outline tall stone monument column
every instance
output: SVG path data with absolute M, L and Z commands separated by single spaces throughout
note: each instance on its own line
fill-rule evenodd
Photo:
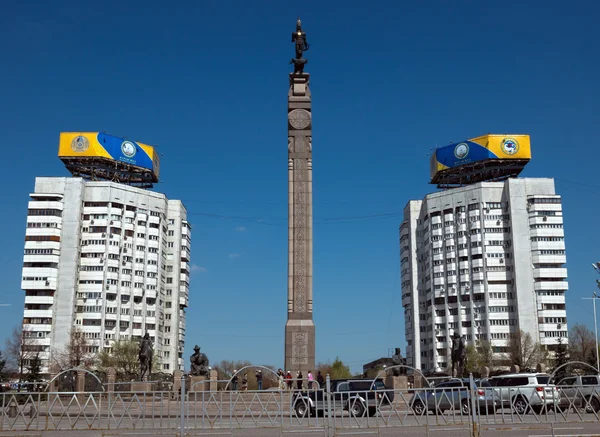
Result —
M 289 63 L 294 64 L 294 73 L 290 73 L 290 85 L 288 95 L 288 286 L 287 319 L 285 327 L 285 369 L 294 372 L 300 370 L 305 378 L 309 370 L 315 371 L 315 326 L 313 320 L 313 235 L 312 192 L 312 129 L 311 96 L 309 85 L 309 74 L 302 72 L 307 61 L 302 56 L 303 51 L 307 50 L 306 34 L 302 30 L 300 20 L 298 20 L 295 33 L 292 34 L 292 41 L 296 43 L 296 58 Z

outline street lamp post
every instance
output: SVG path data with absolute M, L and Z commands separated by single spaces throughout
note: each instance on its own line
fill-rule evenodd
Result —
M 593 303 L 594 326 L 595 332 L 595 344 L 596 366 L 596 370 L 600 375 L 600 353 L 598 347 L 599 347 L 598 338 L 597 322 L 596 311 L 596 299 L 600 298 L 596 292 L 594 292 L 592 298 L 583 298 L 586 299 L 592 299 Z M 593 268 L 600 274 L 600 263 L 592 263 Z M 598 288 L 600 288 L 600 281 L 596 280 Z

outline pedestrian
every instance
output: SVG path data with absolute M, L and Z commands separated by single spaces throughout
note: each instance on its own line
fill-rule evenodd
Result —
M 303 375 L 301 371 L 298 371 L 297 374 L 296 378 L 297 380 L 297 388 L 298 390 L 302 390 L 303 384 Z
M 282 391 L 285 389 L 284 374 L 282 369 L 278 369 L 277 376 L 278 374 L 278 386 L 280 391 Z
M 233 371 L 233 376 L 231 380 L 232 386 L 232 391 L 237 391 L 238 389 L 238 378 L 237 371 L 235 368 Z
M 292 376 L 290 371 L 288 370 L 285 379 L 286 377 L 287 382 L 287 386 L 288 390 L 291 390 L 293 385 Z
M 248 387 L 248 379 L 247 372 L 245 372 L 243 377 L 242 380 L 242 391 L 247 391 Z
M 322 389 L 324 388 L 324 379 L 322 375 L 320 370 L 319 369 L 317 376 L 317 383 L 319 384 L 319 388 Z
M 309 370 L 307 375 L 308 383 L 308 388 L 309 390 L 313 388 L 313 379 L 314 381 L 313 375 L 311 370 Z
M 261 369 L 258 369 L 255 375 L 257 380 L 258 389 L 259 391 L 263 389 L 263 377 Z

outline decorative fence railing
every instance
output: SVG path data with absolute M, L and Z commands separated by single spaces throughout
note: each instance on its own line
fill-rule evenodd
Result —
M 101 430 L 129 430 L 142 429 L 169 430 L 183 435 L 195 430 L 227 430 L 251 428 L 269 428 L 280 433 L 302 429 L 320 431 L 329 436 L 341 434 L 348 430 L 376 430 L 406 427 L 460 426 L 476 435 L 493 426 L 571 423 L 572 422 L 600 424 L 600 386 L 577 387 L 561 392 L 551 386 L 514 388 L 510 387 L 479 387 L 471 381 L 472 390 L 464 387 L 368 390 L 330 393 L 328 380 L 326 387 L 300 390 L 224 391 L 210 391 L 210 381 L 186 387 L 185 383 L 159 391 L 152 385 L 134 383 L 119 392 L 106 386 L 104 391 L 84 392 L 37 392 L 0 394 L 0 431 Z

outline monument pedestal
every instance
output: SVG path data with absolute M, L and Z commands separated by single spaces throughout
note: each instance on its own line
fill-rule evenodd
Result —
M 288 94 L 288 233 L 288 286 L 287 319 L 285 327 L 285 353 L 284 370 L 295 374 L 300 370 L 305 377 L 309 371 L 315 372 L 315 327 L 313 319 L 313 224 L 312 201 L 312 125 L 311 96 L 308 73 L 295 73 L 289 75 L 290 83 Z
M 189 387 L 188 392 L 202 392 L 210 390 L 210 382 L 206 376 L 199 376 L 189 375 Z
M 217 386 L 218 374 L 217 370 L 212 369 L 211 371 L 210 369 L 210 382 L 209 384 L 211 393 L 212 392 L 216 392 L 217 390 Z
M 131 385 L 131 391 L 136 393 L 140 393 L 151 392 L 152 390 L 152 383 L 143 381 L 139 381 L 141 382 L 133 382 Z
M 396 390 L 408 390 L 408 378 L 406 375 L 402 375 L 398 376 L 388 375 L 385 379 L 385 384 L 386 388 Z

